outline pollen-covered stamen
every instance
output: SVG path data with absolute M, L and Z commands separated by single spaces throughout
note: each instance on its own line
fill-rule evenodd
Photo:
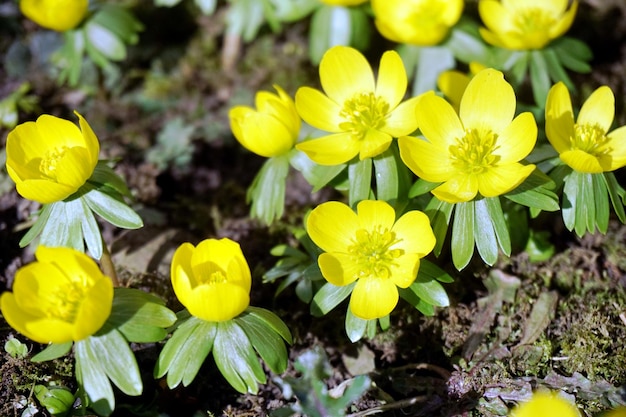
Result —
M 58 163 L 63 157 L 69 148 L 64 146 L 58 148 L 52 149 L 47 151 L 45 155 L 42 159 L 39 166 L 40 172 L 44 175 L 52 179 L 56 180 L 57 176 L 56 170 Z
M 342 109 L 340 115 L 345 121 L 338 125 L 341 129 L 352 134 L 356 139 L 363 139 L 369 129 L 379 129 L 384 127 L 386 118 L 390 108 L 389 104 L 383 98 L 376 96 L 373 92 L 367 93 L 360 93 L 345 101 Z
M 196 265 L 194 268 L 194 277 L 199 281 L 196 285 L 210 285 L 229 282 L 228 281 L 227 273 L 219 266 L 213 262 L 207 262 L 207 263 Z
M 475 129 L 470 129 L 466 131 L 464 136 L 456 139 L 455 144 L 449 147 L 449 153 L 454 167 L 458 170 L 467 174 L 477 174 L 482 173 L 497 163 L 500 157 L 492 153 L 498 148 L 496 145 L 497 135 L 491 131 L 485 132 L 480 132 Z
M 514 15 L 513 25 L 517 30 L 518 33 L 526 36 L 530 36 L 536 34 L 544 34 L 549 32 L 556 22 L 556 18 L 544 9 L 538 8 L 522 8 Z
M 574 128 L 574 136 L 570 138 L 571 148 L 574 150 L 581 150 L 589 154 L 597 157 L 611 152 L 612 150 L 610 146 L 608 146 L 610 139 L 605 134 L 604 130 L 597 125 L 593 124 L 584 124 L 582 125 L 576 124 Z
M 395 233 L 386 229 L 382 231 L 379 227 L 374 230 L 370 231 L 363 229 L 358 230 L 352 244 L 348 249 L 349 253 L 354 257 L 356 263 L 359 267 L 358 274 L 358 278 L 373 276 L 380 278 L 389 278 L 391 275 L 391 267 L 396 265 L 395 260 L 399 257 L 404 254 L 404 250 L 399 248 L 393 249 L 390 248 L 401 241 L 401 239 L 397 239 Z
M 60 319 L 65 322 L 70 323 L 74 322 L 86 294 L 87 288 L 86 284 L 80 278 L 73 280 L 68 280 L 67 286 L 59 287 L 53 292 L 48 294 L 46 302 L 47 306 L 45 313 L 50 318 Z

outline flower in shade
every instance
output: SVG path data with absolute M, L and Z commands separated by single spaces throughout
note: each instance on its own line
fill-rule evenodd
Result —
M 88 0 L 20 0 L 20 10 L 26 17 L 45 28 L 57 31 L 66 31 L 75 28 L 83 19 L 86 15 L 88 10 Z
M 431 46 L 439 44 L 448 35 L 450 28 L 456 24 L 462 15 L 464 0 L 371 0 L 372 7 L 375 17 L 375 24 L 379 32 L 386 38 L 395 42 L 423 46 Z
M 396 214 L 393 208 L 385 201 L 365 200 L 358 203 L 356 214 L 348 205 L 338 202 L 326 202 L 313 209 L 307 220 L 306 226 L 307 232 L 314 243 L 324 251 L 317 260 L 322 274 L 327 281 L 336 286 L 346 286 L 356 281 L 350 300 L 350 309 L 355 316 L 367 320 L 387 316 L 395 307 L 399 298 L 397 287 L 406 288 L 415 281 L 420 264 L 420 258 L 424 257 L 434 248 L 435 238 L 427 216 L 419 211 L 409 211 L 396 220 Z
M 308 87 L 302 87 L 297 91 L 295 100 L 298 113 L 309 125 L 332 134 L 299 143 L 296 148 L 304 152 L 315 162 L 322 165 L 335 165 L 347 162 L 358 155 L 362 159 L 374 157 L 385 151 L 390 146 L 393 137 L 408 135 L 416 129 L 417 125 L 414 114 L 416 98 L 410 99 L 402 103 L 407 87 L 407 77 L 405 68 L 399 55 L 394 51 L 387 51 L 382 55 L 377 81 L 366 58 L 355 49 L 343 46 L 335 46 L 325 53 L 320 64 L 320 79 L 324 92 Z
M 320 2 L 331 6 L 354 6 L 362 4 L 368 1 L 369 0 L 320 0 Z
M 103 325 L 111 313 L 113 298 L 113 287 L 111 279 L 104 275 L 93 260 L 83 253 L 70 248 L 38 246 L 35 253 L 36 261 L 20 268 L 15 275 L 12 292 L 4 292 L 0 298 L 0 308 L 5 319 L 9 325 L 22 334 L 38 343 L 63 343 L 82 340 L 96 333 Z
M 265 91 L 258 92 L 255 98 L 256 110 L 248 106 L 235 106 L 229 112 L 230 125 L 235 138 L 247 149 L 261 156 L 270 157 L 281 155 L 292 149 L 298 137 L 301 124 L 301 120 L 296 110 L 294 101 L 283 89 L 275 85 L 278 94 Z
M 527 111 L 514 118 L 516 101 L 513 89 L 504 79 L 501 72 L 491 69 L 485 69 L 477 74 L 469 83 L 462 97 L 458 116 L 451 104 L 432 92 L 421 95 L 417 107 L 417 119 L 424 138 L 406 137 L 399 138 L 400 155 L 405 164 L 419 177 L 430 182 L 443 183 L 431 191 L 440 200 L 451 203 L 467 202 L 475 198 L 479 193 L 484 197 L 495 197 L 513 190 L 526 179 L 535 168 L 532 164 L 524 165 L 519 162 L 533 150 L 537 136 L 537 126 L 533 115 Z
M 626 417 L 626 407 L 622 406 L 614 409 L 601 414 L 602 417 Z
M 560 81 L 550 89 L 546 104 L 546 135 L 549 141 L 559 154 L 560 159 L 576 171 L 584 173 L 597 173 L 613 171 L 626 165 L 626 126 L 622 126 L 608 133 L 614 120 L 615 110 L 615 101 L 613 92 L 609 87 L 605 86 L 600 87 L 591 94 L 583 104 L 575 122 L 570 95 L 565 85 Z
M 486 42 L 498 47 L 515 50 L 541 49 L 553 40 L 561 36 L 569 29 L 573 22 L 577 11 L 578 1 L 574 0 L 568 9 L 569 0 L 479 0 L 479 14 L 486 28 L 480 28 L 480 33 Z
M 580 417 L 580 413 L 574 404 L 557 395 L 556 393 L 540 391 L 533 394 L 531 399 L 527 402 L 521 403 L 511 411 L 510 416 L 515 417 Z
M 76 113 L 79 119 L 80 129 L 72 122 L 49 115 L 42 115 L 34 122 L 26 122 L 17 126 L 8 134 L 6 148 L 6 166 L 8 174 L 16 184 L 17 192 L 27 199 L 45 204 L 63 200 L 77 191 L 91 176 L 98 162 L 99 146 L 98 139 L 89 125 L 81 115 Z
M 178 299 L 187 309 L 191 315 L 206 321 L 218 322 L 232 319 L 244 311 L 249 305 L 250 298 L 251 278 L 250 269 L 238 243 L 227 238 L 219 239 L 208 239 L 201 242 L 195 247 L 190 243 L 185 243 L 178 247 L 174 254 L 171 265 L 171 279 L 174 291 Z
M 469 65 L 469 74 L 456 70 L 450 70 L 442 72 L 437 79 L 437 86 L 439 89 L 458 112 L 463 94 L 472 77 L 482 70 L 487 68 L 485 66 L 477 62 L 471 62 Z

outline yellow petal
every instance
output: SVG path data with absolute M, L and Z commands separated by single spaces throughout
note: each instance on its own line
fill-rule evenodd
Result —
M 321 204 L 312 210 L 306 221 L 306 230 L 313 242 L 324 251 L 333 253 L 338 252 L 347 252 L 347 248 L 352 245 L 352 240 L 355 236 L 359 226 L 357 215 L 348 205 L 339 202 L 331 201 Z
M 519 115 L 513 120 L 509 126 L 504 129 L 497 139 L 497 147 L 493 150 L 493 155 L 498 155 L 500 158 L 499 164 L 505 164 L 519 161 L 528 156 L 533 149 L 535 145 L 537 137 L 537 126 L 533 114 L 528 111 Z
M 14 294 L 10 292 L 4 292 L 0 297 L 0 309 L 3 317 L 11 327 L 30 339 L 40 343 L 48 343 L 50 340 L 40 340 L 40 338 L 30 332 L 27 327 L 27 323 L 30 323 L 39 318 L 38 315 L 31 314 L 30 310 L 21 308 L 17 303 Z M 67 341 L 72 340 L 70 339 L 66 340 Z
M 274 116 L 269 114 L 251 111 L 242 116 L 237 116 L 243 112 L 239 111 L 229 113 L 237 118 L 237 122 L 231 122 L 231 126 L 236 125 L 233 133 L 242 146 L 258 155 L 266 157 L 271 157 L 281 155 L 289 151 L 293 146 L 297 137 L 290 132 L 285 124 Z
M 550 392 L 536 392 L 529 401 L 521 403 L 511 411 L 511 417 L 537 417 L 541 416 L 576 417 L 581 417 L 575 405 L 560 397 Z
M 42 180 L 36 179 L 23 181 L 12 174 L 12 170 L 8 169 L 9 174 L 16 184 L 17 192 L 26 199 L 39 202 L 45 204 L 61 201 L 68 197 L 76 191 L 76 188 L 63 184 L 59 184 L 49 180 Z
M 388 134 L 374 129 L 369 129 L 366 133 L 365 137 L 361 140 L 359 154 L 360 159 L 372 158 L 382 153 L 388 149 L 392 141 L 392 137 Z
M 194 247 L 191 243 L 185 242 L 178 247 L 175 251 L 171 263 L 170 274 L 172 285 L 178 299 L 184 304 L 187 297 L 192 288 L 200 284 L 200 282 L 196 280 L 192 272 L 191 264 L 191 260 L 194 249 Z
M 605 171 L 613 171 L 626 165 L 626 126 L 622 126 L 608 134 L 609 142 L 607 145 L 612 151 L 607 155 L 600 156 L 601 163 Z
M 358 264 L 354 262 L 352 255 L 341 253 L 323 253 L 318 258 L 318 263 L 323 277 L 332 284 L 338 286 L 345 286 L 355 281 L 359 276 L 360 269 Z
M 374 74 L 366 58 L 357 50 L 353 48 L 344 46 L 335 46 L 328 50 L 322 58 L 319 71 L 321 84 L 324 91 L 331 100 L 337 103 L 343 103 L 352 97 L 355 93 L 368 92 L 375 92 L 375 87 Z M 303 114 L 299 109 L 299 113 L 303 116 Z
M 549 35 L 552 40 L 561 36 L 567 32 L 573 23 L 577 13 L 578 1 L 574 0 L 569 10 L 558 19 L 555 25 L 550 28 Z M 564 0 L 559 3 L 563 3 L 567 4 L 567 0 Z
M 319 91 L 309 87 L 300 87 L 296 93 L 295 103 L 298 113 L 303 120 L 310 125 L 324 131 L 336 133 L 343 131 L 338 125 L 344 121 L 340 114 L 342 107 L 338 104 Z
M 86 294 L 77 313 L 77 319 L 73 325 L 72 334 L 72 340 L 77 341 L 84 339 L 94 334 L 100 330 L 111 314 L 114 292 L 110 279 L 106 277 L 102 277 Z
M 560 159 L 576 171 L 584 173 L 602 173 L 604 170 L 598 158 L 583 151 L 578 149 L 570 150 L 560 153 Z
M 85 146 L 90 156 L 90 164 L 92 167 L 91 172 L 97 164 L 99 157 L 99 142 L 96 136 L 91 127 L 83 117 L 82 115 L 75 111 L 75 115 L 79 118 L 79 123 L 81 130 L 82 135 L 85 142 Z
M 369 231 L 378 229 L 385 230 L 391 230 L 395 221 L 395 210 L 386 201 L 370 200 L 363 200 L 357 204 L 358 227 Z
M 459 71 L 453 70 L 444 72 L 437 78 L 437 86 L 441 92 L 445 95 L 452 105 L 458 110 L 462 96 L 470 80 L 470 77 Z
M 410 253 L 398 257 L 390 267 L 391 273 L 390 277 L 395 286 L 402 288 L 406 288 L 412 284 L 416 279 L 420 263 L 420 256 L 414 253 Z
M 415 253 L 421 257 L 425 256 L 432 251 L 435 245 L 436 241 L 428 216 L 420 211 L 412 210 L 402 215 L 396 222 L 392 229 L 399 241 L 396 245 L 394 245 L 389 249 L 394 249 L 398 248 L 402 249 L 407 253 Z
M 577 122 L 580 125 L 598 126 L 604 133 L 608 132 L 613 122 L 615 113 L 615 99 L 612 90 L 607 86 L 601 86 L 592 93 L 583 104 L 578 115 Z
M 386 51 L 381 58 L 375 95 L 384 98 L 393 110 L 402 100 L 406 92 L 407 84 L 407 77 L 405 68 L 402 60 L 398 53 L 394 51 Z
M 186 306 L 192 315 L 206 321 L 218 322 L 232 319 L 242 313 L 249 305 L 249 292 L 244 288 L 238 285 L 228 282 L 219 284 L 207 285 L 202 285 L 192 290 L 188 302 Z
M 251 279 L 251 275 L 244 256 L 238 243 L 226 238 L 220 239 L 207 239 L 200 242 L 193 251 L 191 258 L 191 268 L 195 275 L 195 279 L 199 282 L 204 283 L 210 277 L 200 277 L 197 271 L 202 269 L 202 266 L 206 264 L 215 264 L 223 273 L 227 273 L 233 267 L 230 263 L 235 262 L 238 268 L 234 270 L 235 274 L 226 276 L 229 283 L 239 283 L 244 286 L 249 286 Z
M 427 181 L 436 182 L 442 182 L 448 180 L 454 173 L 454 169 L 449 159 L 447 149 L 440 146 L 435 146 L 424 139 L 404 136 L 398 139 L 398 144 L 400 152 L 400 156 L 405 165 L 419 177 Z
M 466 202 L 472 200 L 478 194 L 478 181 L 475 175 L 457 174 L 441 185 L 432 190 L 432 194 L 436 196 L 440 200 L 445 202 L 454 203 Z
M 57 163 L 56 171 L 56 179 L 58 183 L 68 185 L 75 192 L 87 181 L 92 174 L 95 167 L 96 166 L 91 164 L 90 155 L 85 147 L 77 147 L 66 150 Z
M 456 139 L 463 137 L 465 133 L 459 117 L 452 106 L 442 98 L 437 96 L 433 93 L 427 93 L 421 96 L 417 104 L 416 116 L 419 128 L 428 141 L 434 146 L 446 153 L 449 146 L 453 145 Z
M 365 320 L 370 320 L 380 318 L 390 314 L 397 304 L 399 297 L 397 289 L 395 285 L 391 280 L 372 277 L 359 279 L 351 295 L 349 307 L 354 315 Z
M 503 74 L 499 71 L 489 68 L 479 72 L 469 83 L 461 101 L 459 115 L 465 129 L 476 129 L 480 131 L 491 131 L 499 135 L 512 121 L 515 113 L 516 100 L 513 88 L 504 79 Z
M 35 341 L 46 344 L 51 343 L 65 343 L 74 340 L 74 328 L 73 324 L 54 318 L 39 317 L 38 319 L 26 322 L 26 336 Z
M 411 134 L 416 130 L 418 126 L 416 114 L 417 104 L 419 100 L 419 97 L 415 97 L 403 102 L 388 115 L 385 121 L 385 126 L 380 130 L 394 137 L 398 137 Z
M 493 197 L 505 194 L 520 185 L 532 172 L 535 168 L 535 165 L 524 165 L 516 163 L 493 167 L 489 169 L 484 173 L 477 176 L 478 182 L 478 189 L 481 195 L 485 197 Z
M 43 27 L 57 31 L 64 31 L 72 29 L 78 25 L 83 19 L 87 13 L 88 9 L 88 0 L 20 0 L 20 9 L 23 14 L 31 20 Z
M 574 119 L 572 105 L 569 92 L 564 83 L 559 82 L 550 89 L 547 97 L 545 115 L 546 120 L 545 125 L 546 135 L 549 141 L 559 154 L 569 149 L 571 145 L 570 138 L 574 136 Z
M 501 2 L 496 0 L 482 0 L 478 2 L 479 13 L 482 21 L 491 32 L 500 33 L 513 31 L 515 29 L 512 21 L 511 14 Z M 481 31 L 482 36 L 483 31 Z
M 359 154 L 361 146 L 361 142 L 350 133 L 338 133 L 335 134 L 305 141 L 296 145 L 296 149 L 306 153 L 309 158 L 320 165 L 338 165 L 349 161 Z

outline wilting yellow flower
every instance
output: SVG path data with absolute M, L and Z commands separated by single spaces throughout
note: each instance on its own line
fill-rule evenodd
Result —
M 471 62 L 469 65 L 470 75 L 457 70 L 450 70 L 442 72 L 439 76 L 437 82 L 437 86 L 444 95 L 457 111 L 458 111 L 463 94 L 472 77 L 482 70 L 487 68 L 485 66 L 477 62 Z
M 530 153 L 536 143 L 537 127 L 533 115 L 528 111 L 514 118 L 516 101 L 513 89 L 504 79 L 501 72 L 491 69 L 487 69 L 478 73 L 469 83 L 462 97 L 458 116 L 451 104 L 432 92 L 422 95 L 417 106 L 417 117 L 420 129 L 425 138 L 403 137 L 399 138 L 400 155 L 405 164 L 417 175 L 427 181 L 444 183 L 431 191 L 438 199 L 451 203 L 467 202 L 475 198 L 478 193 L 485 197 L 495 197 L 511 191 L 524 181 L 534 169 L 534 165 L 523 165 L 519 162 Z
M 77 191 L 91 176 L 98 161 L 99 147 L 98 139 L 89 125 L 81 115 L 76 113 L 79 119 L 80 129 L 72 122 L 49 115 L 42 115 L 34 122 L 23 123 L 14 128 L 8 135 L 6 147 L 6 164 L 7 172 L 15 183 L 18 193 L 27 199 L 45 204 L 63 200 Z
M 256 110 L 248 106 L 235 106 L 229 112 L 230 126 L 235 137 L 245 148 L 261 156 L 270 157 L 281 155 L 292 149 L 298 137 L 301 125 L 301 120 L 296 110 L 294 101 L 283 89 L 275 85 L 278 95 L 265 91 L 261 91 L 257 93 L 255 98 Z
M 409 134 L 418 127 L 414 115 L 416 98 L 401 103 L 406 92 L 407 84 L 407 74 L 401 58 L 395 51 L 387 51 L 382 55 L 377 82 L 375 80 L 373 71 L 365 57 L 355 49 L 343 46 L 335 46 L 325 53 L 320 64 L 320 78 L 325 94 L 313 88 L 301 87 L 296 94 L 296 107 L 301 117 L 310 125 L 333 134 L 299 143 L 296 148 L 304 152 L 314 161 L 322 165 L 336 165 L 349 161 L 357 155 L 362 159 L 374 157 L 385 151 L 392 142 L 392 138 Z
M 581 417 L 575 405 L 553 393 L 549 392 L 536 392 L 529 401 L 520 404 L 512 410 L 510 416 L 515 417 Z
M 208 321 L 216 322 L 229 320 L 237 316 L 249 306 L 249 294 L 251 286 L 251 276 L 249 267 L 238 243 L 227 238 L 219 239 L 208 239 L 201 242 L 195 247 L 190 243 L 185 243 L 178 247 L 174 254 L 171 265 L 171 279 L 174 291 L 179 300 L 193 316 Z
M 420 259 L 433 250 L 435 243 L 435 238 L 427 216 L 419 211 L 409 211 L 396 220 L 396 213 L 390 205 L 384 201 L 366 200 L 358 203 L 356 213 L 348 206 L 339 202 L 326 202 L 315 208 L 308 217 L 306 227 L 310 238 L 325 252 L 319 256 L 318 263 L 322 274 L 327 281 L 336 286 L 344 286 L 357 281 L 350 298 L 350 309 L 355 316 L 367 320 L 383 317 L 389 314 L 397 304 L 399 296 L 397 287 L 406 288 L 414 282 L 420 265 Z
M 96 333 L 103 325 L 111 313 L 113 298 L 113 288 L 112 281 L 102 273 L 95 262 L 84 253 L 68 248 L 39 246 L 35 251 L 36 261 L 20 268 L 16 273 L 13 285 L 13 292 L 4 292 L 0 298 L 0 306 L 3 315 L 9 325 L 22 334 L 39 343 L 62 343 L 82 340 Z
M 21 12 L 28 18 L 43 27 L 57 31 L 64 31 L 72 29 L 78 25 L 86 15 L 88 10 L 88 0 L 20 0 L 20 6 Z
M 372 7 L 375 17 L 375 24 L 379 32 L 386 38 L 395 42 L 423 46 L 431 46 L 439 44 L 448 34 L 450 28 L 456 24 L 462 15 L 464 0 L 371 0 Z
M 368 1 L 369 0 L 320 0 L 320 2 L 328 5 L 335 6 L 353 6 L 362 4 Z
M 573 22 L 577 11 L 578 1 L 574 0 L 568 10 L 568 0 L 501 0 L 479 0 L 479 13 L 486 28 L 480 28 L 480 33 L 486 42 L 498 47 L 515 50 L 541 49 L 553 40 L 561 36 L 569 29 Z
M 564 83 L 560 82 L 552 87 L 548 95 L 545 112 L 546 116 L 546 135 L 549 141 L 559 154 L 561 160 L 578 172 L 589 173 L 598 173 L 615 170 L 626 165 L 626 125 L 616 129 L 607 134 L 613 122 L 615 111 L 615 101 L 613 92 L 609 87 L 603 86 L 595 90 L 584 103 L 575 122 L 569 93 Z

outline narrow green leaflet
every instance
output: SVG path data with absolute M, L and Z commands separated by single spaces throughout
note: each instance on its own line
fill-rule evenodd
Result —
M 40 404 L 45 407 L 48 412 L 53 415 L 64 415 L 71 409 L 75 399 L 74 394 L 66 388 L 53 386 L 47 387 L 43 385 L 35 385 L 34 390 L 35 395 Z
M 474 201 L 463 203 L 455 203 L 456 211 L 453 222 L 451 245 L 453 263 L 457 270 L 461 270 L 468 265 L 472 257 L 474 251 L 475 221 L 475 210 Z
M 247 335 L 235 321 L 231 320 L 217 323 L 217 332 L 214 343 L 213 350 L 213 356 L 216 364 L 221 373 L 234 389 L 242 393 L 248 392 L 256 394 L 258 391 L 258 383 L 266 383 L 266 377 L 258 359 Z
M 413 96 L 417 96 L 427 91 L 436 90 L 437 84 L 437 80 L 440 74 L 445 71 L 454 68 L 456 62 L 453 53 L 449 48 L 442 46 L 430 46 L 417 49 L 418 54 L 418 59 L 413 81 Z
M 93 352 L 89 338 L 76 342 L 74 350 L 76 363 L 76 376 L 77 380 L 89 398 L 90 402 L 89 406 L 93 409 L 100 415 L 106 416 L 110 415 L 115 408 L 115 399 L 112 387 L 100 361 L 96 354 Z
M 130 191 L 127 186 L 125 181 L 110 167 L 108 166 L 106 161 L 100 160 L 97 164 L 91 176 L 88 181 L 96 186 L 96 188 L 104 187 L 123 196 L 130 197 L 132 196 Z
M 310 309 L 313 316 L 323 316 L 329 312 L 350 295 L 356 283 L 354 283 L 344 286 L 336 286 L 327 282 L 320 289 L 314 296 Z
M 22 238 L 19 243 L 20 249 L 30 244 L 32 241 L 34 239 L 41 234 L 44 228 L 47 223 L 55 203 L 43 205 L 41 209 L 35 222 L 28 231 Z
M 288 357 L 287 351 L 283 337 L 272 328 L 271 324 L 266 321 L 259 315 L 247 311 L 233 319 L 243 330 L 249 339 L 254 348 L 273 373 L 280 374 L 286 370 Z M 291 335 L 287 333 L 290 341 Z M 277 316 L 274 318 L 280 320 Z
M 268 325 L 271 329 L 282 337 L 289 344 L 293 343 L 293 341 L 290 330 L 286 325 L 277 315 L 270 311 L 262 308 L 250 306 L 246 310 L 247 313 Z
M 373 159 L 375 175 L 374 175 L 376 186 L 376 195 L 377 199 L 386 201 L 392 205 L 397 206 L 400 200 L 406 200 L 409 177 L 406 165 L 401 160 L 394 143 L 386 151 Z
M 418 178 L 416 182 L 411 186 L 408 192 L 408 198 L 414 198 L 428 193 L 441 184 L 442 183 L 437 183 L 431 182 Z
M 81 219 L 81 230 L 83 238 L 89 251 L 93 258 L 98 259 L 102 258 L 103 248 L 103 242 L 101 233 L 93 213 L 89 208 L 84 199 L 80 198 L 78 199 L 82 205 L 83 215 Z
M 319 65 L 323 55 L 328 49 L 334 45 L 350 45 L 353 30 L 351 14 L 347 7 L 336 7 L 322 4 L 318 9 L 314 11 L 311 17 L 309 32 L 309 56 L 314 65 Z
M 562 81 L 567 87 L 571 91 L 575 91 L 576 89 L 570 78 L 559 60 L 557 53 L 551 47 L 547 47 L 543 49 L 542 54 L 545 60 L 549 74 L 550 78 L 555 82 Z
M 588 73 L 591 71 L 591 67 L 589 63 L 593 56 L 591 49 L 583 42 L 574 38 L 564 36 L 555 40 L 550 46 L 553 49 L 562 65 L 571 70 L 580 73 Z
M 474 204 L 474 238 L 477 250 L 484 262 L 491 266 L 497 261 L 498 253 L 498 244 L 493 222 L 493 221 L 487 208 L 486 199 L 482 198 L 468 203 Z
M 41 234 L 40 244 L 44 246 L 55 247 L 69 247 L 84 253 L 84 247 L 82 231 L 82 219 L 85 215 L 83 206 L 79 199 L 72 200 L 64 201 L 53 203 L 50 214 Z
M 32 357 L 31 360 L 33 362 L 42 362 L 51 360 L 59 358 L 69 353 L 72 347 L 73 342 L 66 342 L 68 343 L 50 344 L 43 350 Z
M 167 384 L 170 389 L 174 388 L 182 382 L 184 386 L 188 386 L 194 379 L 213 346 L 217 330 L 217 323 L 207 322 L 191 316 L 176 329 L 161 351 L 154 369 L 154 377 L 160 378 L 167 374 Z
M 510 256 L 511 250 L 511 241 L 508 227 L 499 197 L 495 197 L 491 198 L 484 198 L 488 214 L 491 219 L 499 246 L 505 255 Z
M 368 158 L 360 161 L 358 157 L 349 163 L 348 168 L 349 190 L 349 205 L 354 208 L 358 202 L 369 199 L 371 190 L 372 174 L 372 159 Z
M 421 299 L 433 306 L 445 307 L 449 306 L 449 299 L 447 293 L 441 284 L 437 280 L 431 279 L 425 279 L 419 276 L 408 288 L 417 295 Z
M 626 214 L 624 210 L 624 196 L 626 196 L 625 190 L 620 186 L 612 172 L 605 172 L 603 176 L 610 199 L 614 210 L 619 219 L 622 223 L 626 223 Z
M 540 108 L 544 108 L 549 90 L 551 86 L 550 73 L 542 50 L 532 50 L 530 53 L 530 73 L 531 85 L 535 102 Z
M 98 358 L 105 373 L 112 382 L 123 392 L 128 395 L 135 396 L 142 394 L 143 386 L 138 366 L 135 357 L 126 340 L 119 331 L 113 329 L 105 333 L 89 337 L 87 340 L 94 355 Z
M 247 202 L 251 204 L 251 217 L 261 220 L 264 224 L 268 225 L 283 216 L 285 198 L 286 180 L 290 167 L 288 155 L 283 155 L 267 159 L 255 177 L 247 192 Z
M 353 314 L 350 308 L 348 308 L 346 313 L 345 322 L 345 330 L 347 335 L 351 342 L 355 343 L 363 337 L 367 329 L 369 320 L 365 320 L 358 317 Z
M 422 299 L 410 288 L 398 288 L 399 296 L 419 311 L 426 316 L 434 316 L 434 306 L 428 303 Z
M 595 223 L 599 231 L 604 234 L 608 231 L 609 215 L 610 211 L 609 206 L 609 194 L 604 176 L 601 172 L 600 174 L 591 174 L 592 186 L 594 192 L 595 214 Z
M 558 197 L 553 191 L 556 187 L 552 178 L 543 173 L 536 168 L 527 179 L 514 190 L 504 195 L 508 199 L 519 204 L 529 207 L 547 211 L 557 211 L 560 207 L 558 201 Z
M 118 227 L 128 229 L 135 229 L 143 226 L 143 221 L 137 213 L 126 204 L 103 192 L 96 189 L 91 189 L 82 196 L 91 210 L 110 223 Z
M 300 172 L 310 185 L 313 187 L 312 192 L 316 192 L 318 191 L 327 185 L 346 169 L 346 164 L 335 165 L 333 166 L 319 165 L 314 162 L 303 152 L 295 151 L 297 152 L 291 154 L 291 160 L 290 160 L 292 167 Z
M 442 250 L 447 234 L 448 229 L 454 209 L 455 204 L 453 204 L 441 201 L 435 197 L 432 198 L 424 210 L 425 214 L 429 217 L 430 221 L 436 240 L 436 244 L 433 251 L 436 256 L 439 256 Z
M 421 278 L 423 280 L 430 280 L 435 279 L 440 282 L 446 283 L 450 283 L 454 282 L 454 279 L 440 267 L 432 262 L 426 259 L 421 259 L 420 265 L 418 273 L 418 278 Z

